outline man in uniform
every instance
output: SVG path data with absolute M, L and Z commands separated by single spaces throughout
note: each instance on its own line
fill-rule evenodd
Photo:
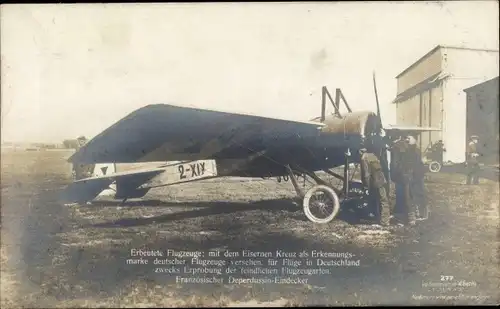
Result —
M 443 164 L 443 157 L 445 151 L 446 153 L 446 148 L 445 148 L 442 140 L 437 140 L 439 141 L 435 144 L 436 158 L 439 163 Z
M 439 140 L 431 146 L 429 156 L 430 154 L 430 159 L 439 163 L 442 165 L 443 163 L 443 155 L 446 150 L 445 148 L 442 140 Z
M 386 183 L 386 180 L 383 173 L 381 164 L 376 155 L 372 152 L 368 152 L 366 148 L 361 148 L 359 151 L 360 156 L 361 176 L 363 184 L 368 190 L 369 194 L 370 203 L 377 211 L 379 221 L 381 225 L 385 226 L 389 225 L 390 215 L 390 208 L 385 187 Z
M 415 205 L 411 198 L 410 189 L 410 185 L 413 175 L 411 163 L 411 156 L 409 148 L 409 139 L 405 136 L 400 136 L 400 138 L 394 142 L 391 148 L 391 165 L 390 169 L 391 177 L 395 184 L 396 192 L 396 204 L 394 208 L 394 212 L 403 215 L 403 219 L 410 225 L 414 225 L 416 220 L 415 213 Z
M 429 214 L 427 201 L 426 197 L 424 181 L 425 175 L 425 166 L 422 160 L 420 148 L 417 145 L 415 137 L 411 136 L 407 137 L 408 144 L 409 156 L 412 173 L 412 178 L 410 184 L 410 196 L 412 201 L 415 205 L 416 215 L 421 219 L 427 219 Z
M 92 176 L 95 165 L 93 164 L 84 164 L 78 163 L 73 165 L 73 176 L 75 180 L 77 180 L 90 177 Z M 84 146 L 87 142 L 87 141 L 86 137 L 82 136 L 81 136 L 77 138 L 77 147 L 76 151 L 77 151 Z
M 478 136 L 472 135 L 469 140 L 467 147 L 466 159 L 467 185 L 472 185 L 470 184 L 479 185 L 479 164 L 478 159 L 479 155 L 478 150 L 478 140 L 479 142 Z

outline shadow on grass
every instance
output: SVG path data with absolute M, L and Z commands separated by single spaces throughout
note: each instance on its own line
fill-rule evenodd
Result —
M 257 210 L 264 210 L 272 213 L 283 212 L 281 211 L 296 213 L 292 215 L 293 219 L 301 221 L 309 221 L 304 214 L 301 206 L 289 199 L 273 199 L 246 203 L 238 202 L 222 202 L 218 201 L 192 202 L 167 202 L 159 200 L 149 200 L 127 203 L 123 205 L 119 202 L 107 202 L 103 201 L 95 202 L 89 207 L 136 207 L 140 206 L 155 207 L 194 208 L 196 209 L 183 211 L 146 218 L 128 218 L 101 223 L 88 225 L 87 227 L 103 228 L 116 227 L 127 227 L 140 226 L 152 224 L 158 224 L 180 220 L 218 215 L 225 215 L 239 212 L 243 212 Z M 353 206 L 345 206 L 339 213 L 334 220 L 340 220 L 353 225 L 371 223 L 376 223 L 368 219 L 366 210 L 361 210 L 353 211 Z
M 153 206 L 162 207 L 191 207 L 197 209 L 179 212 L 147 218 L 129 218 L 108 222 L 90 225 L 88 227 L 100 227 L 104 228 L 113 227 L 124 227 L 139 226 L 153 224 L 157 224 L 187 219 L 210 216 L 216 215 L 229 214 L 254 210 L 265 210 L 273 212 L 287 211 L 290 212 L 300 211 L 301 209 L 294 205 L 290 200 L 279 199 L 277 200 L 266 200 L 248 203 L 230 202 L 185 202 L 181 203 L 171 202 L 151 201 Z M 146 203 L 142 202 L 138 204 L 144 206 L 149 204 L 149 202 Z M 118 202 L 114 207 L 119 206 Z M 108 204 L 107 206 L 112 206 Z

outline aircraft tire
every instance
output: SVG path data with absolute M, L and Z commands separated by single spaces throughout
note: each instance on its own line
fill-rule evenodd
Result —
M 328 223 L 334 219 L 338 213 L 340 209 L 340 202 L 338 196 L 333 189 L 327 186 L 323 185 L 317 185 L 308 190 L 304 197 L 303 202 L 303 210 L 306 216 L 311 222 L 320 224 L 324 224 Z M 319 218 L 314 215 L 311 211 L 310 207 L 311 199 L 316 192 L 323 192 L 329 200 L 329 202 L 333 202 L 333 208 L 326 218 Z
M 434 173 L 438 173 L 441 169 L 441 167 L 442 167 L 440 163 L 436 161 L 432 161 L 431 163 L 430 161 L 428 168 L 430 172 Z

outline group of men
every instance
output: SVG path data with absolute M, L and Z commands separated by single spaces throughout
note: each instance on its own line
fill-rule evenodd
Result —
M 376 211 L 378 219 L 381 225 L 388 226 L 392 217 L 409 225 L 415 225 L 417 219 L 427 219 L 429 214 L 424 185 L 425 167 L 422 161 L 420 150 L 416 144 L 416 139 L 412 136 L 401 136 L 391 144 L 389 150 L 391 154 L 390 171 L 390 178 L 395 183 L 396 197 L 395 202 L 391 202 L 389 191 L 391 186 L 384 175 L 379 157 L 376 153 L 376 148 L 367 144 L 367 148 L 360 148 L 361 179 L 364 185 L 368 190 L 369 203 Z

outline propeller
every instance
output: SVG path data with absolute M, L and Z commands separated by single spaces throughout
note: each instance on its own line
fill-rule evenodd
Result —
M 373 72 L 373 82 L 375 95 L 377 111 L 377 116 L 379 120 L 380 129 L 381 127 L 382 129 L 382 124 L 380 112 L 380 107 L 378 98 L 378 94 L 376 84 L 375 72 Z
M 390 178 L 389 165 L 388 161 L 385 140 L 380 149 L 380 158 L 384 175 L 389 185 L 390 181 Z M 373 83 L 376 102 L 377 111 L 377 115 L 380 133 L 381 134 L 384 129 L 383 126 L 381 117 L 380 108 L 376 83 L 375 72 L 373 72 Z

